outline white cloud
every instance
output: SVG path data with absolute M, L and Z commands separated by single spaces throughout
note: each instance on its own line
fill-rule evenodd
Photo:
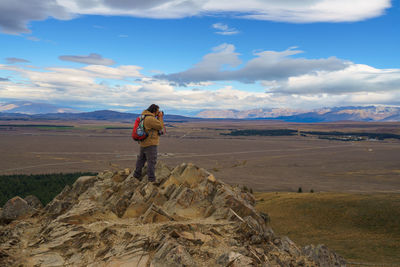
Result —
M 298 76 L 290 77 L 287 81 L 273 86 L 269 89 L 270 91 L 288 94 L 305 94 L 310 95 L 324 93 L 340 95 L 339 94 L 358 92 L 378 92 L 400 91 L 400 69 L 377 69 L 367 65 L 357 64 L 352 63 L 342 70 L 332 71 L 321 71 Z
M 0 5 L 0 28 L 2 32 L 14 34 L 30 32 L 26 25 L 33 20 L 42 20 L 52 17 L 59 19 L 68 19 L 78 15 L 125 15 L 137 17 L 156 18 L 180 18 L 203 15 L 228 16 L 261 20 L 279 21 L 299 23 L 324 22 L 337 22 L 360 21 L 382 15 L 391 5 L 391 0 L 335 0 L 257 0 L 239 1 L 217 0 L 139 0 L 128 1 L 124 0 L 34 0 L 27 1 L 21 0 L 1 0 Z
M 263 20 L 289 22 L 300 23 L 323 22 L 351 22 L 364 20 L 382 15 L 386 9 L 391 7 L 391 0 L 376 0 L 372 1 L 358 0 L 354 0 L 350 1 L 346 0 L 310 0 L 302 1 L 290 0 L 288 1 L 283 1 L 267 10 L 263 10 L 246 16 L 244 17 L 259 20 Z M 267 1 L 269 2 L 281 2 L 277 0 L 275 1 Z
M 266 51 L 256 53 L 254 58 L 243 64 L 233 45 L 223 44 L 215 48 L 191 69 L 185 71 L 173 82 L 163 79 L 141 75 L 142 67 L 131 65 L 114 67 L 101 65 L 88 65 L 80 68 L 64 67 L 51 67 L 43 69 L 31 66 L 20 65 L 0 64 L 0 71 L 7 73 L 6 78 L 1 78 L 0 99 L 46 100 L 56 102 L 83 103 L 94 108 L 100 107 L 142 107 L 152 103 L 157 103 L 166 108 L 188 110 L 211 109 L 243 109 L 283 107 L 308 109 L 329 106 L 358 105 L 400 105 L 400 69 L 378 69 L 370 66 L 341 61 L 337 59 L 306 59 L 297 57 L 300 51 L 291 49 L 283 51 Z M 259 81 L 250 87 L 258 91 L 249 90 L 248 81 Z M 227 79 L 227 82 L 209 82 L 210 77 L 216 80 Z M 187 87 L 175 87 L 182 80 Z M 243 83 L 231 83 L 232 79 Z M 272 78 L 267 80 L 260 78 Z
M 188 70 L 179 73 L 164 75 L 166 74 L 156 75 L 155 78 L 165 79 L 181 85 L 186 85 L 190 83 L 206 82 L 211 81 L 224 80 L 220 78 L 221 74 L 221 70 L 224 68 L 231 67 L 231 68 L 236 67 L 241 64 L 241 60 L 238 58 L 239 54 L 235 52 L 235 48 L 232 44 L 228 44 L 224 43 L 214 48 L 212 53 L 205 55 L 201 61 L 194 65 L 194 67 Z
M 233 67 L 239 66 L 241 62 L 239 55 L 232 44 L 223 44 L 213 49 L 213 53 L 205 55 L 199 63 L 195 64 L 193 68 L 177 73 L 157 75 L 155 77 L 168 80 L 175 83 L 183 85 L 194 82 L 221 81 L 226 81 L 233 80 L 246 83 L 252 83 L 263 80 L 284 80 L 290 77 L 306 74 L 319 71 L 330 71 L 344 69 L 349 63 L 338 59 L 334 57 L 323 59 L 313 59 L 297 58 L 291 57 L 304 52 L 297 50 L 290 49 L 283 51 L 265 51 L 254 53 L 255 57 L 244 64 L 242 68 L 236 69 L 227 69 L 226 66 Z
M 115 61 L 111 59 L 104 58 L 100 55 L 95 53 L 91 53 L 91 54 L 87 56 L 79 55 L 67 55 L 59 56 L 59 59 L 65 61 L 69 61 L 93 65 L 114 65 Z
M 246 108 L 250 104 L 266 105 L 271 103 L 267 94 L 247 92 L 235 89 L 230 86 L 223 86 L 219 89 L 211 91 L 203 88 L 210 85 L 210 83 L 204 83 L 192 84 L 202 88 L 183 90 L 179 90 L 166 81 L 143 76 L 139 73 L 140 67 L 136 66 L 120 66 L 116 68 L 96 65 L 92 65 L 81 68 L 59 68 L 33 69 L 7 65 L 0 65 L 0 70 L 12 71 L 24 78 L 18 82 L 13 82 L 9 80 L 4 80 L 0 89 L 0 98 L 10 99 L 40 100 L 90 103 L 95 106 L 103 105 L 112 106 L 145 106 L 156 101 L 165 107 L 187 109 L 215 108 L 219 107 L 236 108 Z M 122 86 L 112 83 L 103 83 L 100 79 L 115 79 L 116 83 L 123 82 Z M 139 78 L 129 82 L 125 78 Z
M 218 30 L 220 30 L 216 32 L 216 34 L 225 35 L 234 35 L 239 33 L 239 31 L 234 28 L 230 28 L 228 25 L 220 23 L 216 23 L 212 25 L 213 28 Z

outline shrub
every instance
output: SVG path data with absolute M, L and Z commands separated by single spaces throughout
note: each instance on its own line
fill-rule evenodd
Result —
M 298 189 L 298 193 L 302 193 L 303 191 L 302 192 L 302 187 L 299 187 Z

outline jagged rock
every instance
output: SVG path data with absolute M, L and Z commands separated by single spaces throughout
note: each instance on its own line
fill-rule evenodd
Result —
M 192 164 L 182 164 L 172 169 L 159 161 L 156 169 L 157 183 L 148 183 L 143 171 L 141 182 L 135 178 L 130 170 L 101 172 L 96 176 L 80 177 L 72 186 L 68 186 L 45 207 L 28 218 L 0 227 L 0 266 L 27 266 L 174 266 L 335 266 L 326 264 L 334 264 L 340 259 L 323 247 L 301 250 L 289 239 L 276 236 L 268 224 L 268 215 L 257 212 L 254 207 L 254 196 L 236 187 L 232 187 L 218 180 L 209 172 Z M 31 208 L 24 200 L 20 199 L 25 206 Z
M 321 244 L 316 246 L 312 245 L 309 245 L 303 248 L 303 253 L 310 258 L 316 262 L 321 266 L 332 267 L 345 267 L 347 263 L 346 263 L 345 259 L 338 255 L 333 251 L 329 250 L 325 245 Z
M 9 200 L 8 200 L 4 206 L 0 216 L 0 219 L 4 221 L 8 221 L 8 222 L 13 220 L 25 218 L 31 215 L 35 212 L 35 210 L 32 206 L 28 205 L 27 201 L 26 201 L 18 196 L 17 196 L 13 198 Z
M 194 266 L 192 267 L 198 266 L 191 256 L 184 247 L 178 244 L 171 242 L 167 242 L 157 251 L 151 263 L 153 267 L 177 267 Z
M 38 210 L 43 208 L 43 204 L 41 202 L 37 197 L 33 195 L 30 195 L 24 198 L 24 199 L 28 204 L 30 206 L 36 209 L 38 209 Z
M 222 266 L 239 267 L 250 267 L 254 266 L 253 261 L 252 259 L 241 254 L 236 252 L 231 251 L 231 252 L 223 254 L 217 259 L 216 263 Z

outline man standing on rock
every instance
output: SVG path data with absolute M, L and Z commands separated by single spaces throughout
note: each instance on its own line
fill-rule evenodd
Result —
M 157 160 L 157 150 L 159 143 L 159 139 L 160 133 L 164 127 L 163 122 L 163 112 L 159 110 L 159 106 L 154 104 L 153 104 L 148 107 L 148 109 L 142 112 L 142 116 L 145 116 L 143 123 L 145 131 L 148 135 L 146 139 L 140 141 L 140 152 L 137 158 L 136 167 L 134 174 L 134 177 L 140 180 L 143 166 L 147 160 L 147 167 L 148 182 L 156 182 L 155 171 L 155 167 Z

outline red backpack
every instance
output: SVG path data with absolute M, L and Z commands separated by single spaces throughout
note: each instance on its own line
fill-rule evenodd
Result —
M 147 115 L 142 115 L 138 117 L 137 118 L 135 121 L 132 133 L 132 136 L 133 140 L 138 141 L 143 141 L 148 135 L 145 130 L 144 127 L 144 120 L 146 116 Z

